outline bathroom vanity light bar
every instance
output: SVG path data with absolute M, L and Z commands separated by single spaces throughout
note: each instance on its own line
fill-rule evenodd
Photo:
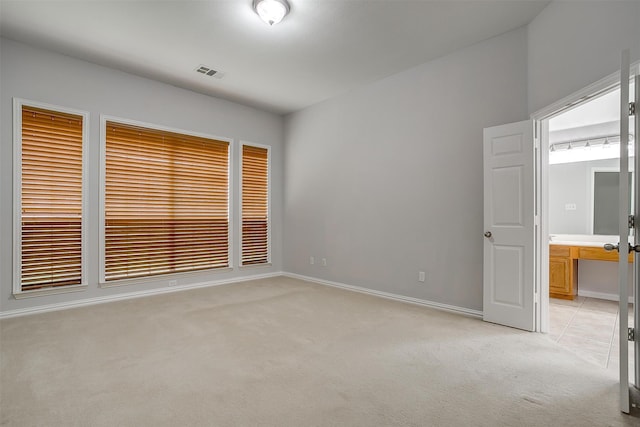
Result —
M 611 145 L 616 145 L 620 143 L 620 135 L 606 135 L 601 137 L 586 139 L 563 141 L 550 144 L 550 150 L 551 152 L 575 149 L 575 148 L 588 149 L 597 147 L 602 148 L 606 148 Z M 629 144 L 632 144 L 634 140 L 634 135 L 629 133 Z
M 558 142 L 550 144 L 549 161 L 549 165 L 568 163 L 619 158 L 620 149 L 620 139 L 619 135 L 610 135 L 595 138 Z M 633 135 L 629 135 L 629 156 L 634 156 L 635 151 L 633 141 Z

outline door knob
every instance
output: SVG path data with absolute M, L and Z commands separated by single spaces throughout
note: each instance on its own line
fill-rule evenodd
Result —
M 615 245 L 608 243 L 603 246 L 606 251 L 610 251 L 615 250 L 619 252 L 619 244 Z M 629 242 L 628 247 L 628 253 L 635 252 L 640 252 L 640 245 L 631 245 Z
M 619 244 L 613 245 L 615 244 L 608 243 L 603 246 L 603 247 L 605 251 L 612 251 L 614 250 L 619 251 Z
M 491 238 L 492 236 L 492 235 L 491 231 L 486 231 L 484 234 L 485 237 L 487 238 Z

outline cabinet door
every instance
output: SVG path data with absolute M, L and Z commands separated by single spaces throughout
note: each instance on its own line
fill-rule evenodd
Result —
M 571 260 L 568 258 L 559 258 L 551 257 L 549 260 L 549 288 L 550 294 L 554 294 L 571 295 L 572 290 L 571 287 Z

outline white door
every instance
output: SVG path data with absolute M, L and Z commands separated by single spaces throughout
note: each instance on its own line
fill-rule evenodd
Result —
M 628 350 L 629 346 L 628 335 L 628 254 L 631 249 L 629 245 L 629 225 L 628 221 L 630 188 L 628 179 L 629 169 L 629 152 L 628 145 L 630 132 L 638 136 L 638 116 L 635 114 L 635 131 L 630 126 L 630 75 L 629 50 L 622 53 L 620 103 L 620 139 L 619 214 L 619 307 L 620 393 L 620 407 L 622 412 L 629 413 L 630 407 Z M 640 161 L 637 151 L 638 143 L 636 142 L 635 168 L 636 174 L 634 193 L 635 206 L 633 214 L 636 219 L 634 229 L 634 248 L 639 248 L 640 240 L 638 233 L 640 229 L 640 203 L 638 199 L 639 186 L 637 186 Z M 634 261 L 635 267 L 634 282 L 634 292 L 636 307 L 638 302 L 639 260 L 638 253 L 635 252 Z M 638 354 L 636 350 L 634 364 L 636 371 L 636 385 L 638 385 Z M 638 99 L 635 95 L 639 93 L 636 83 L 635 93 L 631 98 L 637 103 Z M 634 324 L 638 324 L 637 317 Z M 640 81 L 636 76 L 636 82 Z
M 634 330 L 637 331 L 634 346 L 634 365 L 635 371 L 634 382 L 635 388 L 640 389 L 640 339 L 638 336 L 640 329 L 640 254 L 636 253 L 634 264 L 634 289 L 633 293 L 634 297 Z M 639 171 L 635 173 L 634 180 L 634 198 L 635 202 L 634 215 L 636 219 L 634 231 L 634 243 L 637 247 L 640 243 L 640 147 L 637 139 L 640 134 L 640 114 L 636 111 L 633 118 L 634 135 L 636 136 L 634 145 L 635 149 L 635 171 Z M 633 99 L 636 110 L 640 105 L 640 73 L 637 72 L 635 76 Z
M 535 244 L 534 207 L 535 190 L 534 181 L 534 154 L 533 121 L 528 120 L 484 129 L 484 235 L 483 320 L 530 331 L 535 330 L 534 277 Z

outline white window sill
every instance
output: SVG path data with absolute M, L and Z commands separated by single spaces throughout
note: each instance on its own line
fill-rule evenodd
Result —
M 224 267 L 224 268 L 190 271 L 177 273 L 163 274 L 127 279 L 121 279 L 110 281 L 102 281 L 98 284 L 100 288 L 107 288 L 132 285 L 148 284 L 154 282 L 165 282 L 191 276 L 206 274 L 218 274 L 233 271 L 233 267 Z
M 271 267 L 272 265 L 271 261 L 266 263 L 256 264 L 241 265 L 238 267 L 240 270 L 257 268 L 264 267 Z
M 40 289 L 28 291 L 14 292 L 13 295 L 15 299 L 23 299 L 51 295 L 85 291 L 88 287 L 88 285 L 73 285 L 64 287 L 50 288 Z

